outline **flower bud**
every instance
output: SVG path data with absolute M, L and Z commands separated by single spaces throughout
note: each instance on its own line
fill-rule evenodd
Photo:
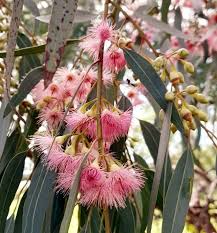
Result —
M 156 58 L 153 62 L 153 66 L 158 70 L 160 70 L 164 64 L 164 57 L 162 56 L 160 56 Z
M 198 108 L 193 105 L 186 105 L 186 106 L 191 112 L 193 116 L 198 114 L 197 113 Z
M 191 120 L 193 121 L 189 122 L 189 125 L 190 129 L 195 130 L 197 127 L 195 121 L 196 120 Z
M 166 91 L 165 98 L 167 101 L 173 101 L 175 98 L 175 94 L 173 92 L 169 91 L 167 93 Z
M 177 84 L 185 82 L 184 81 L 184 77 L 182 73 L 177 71 L 174 71 L 170 72 L 170 81 L 171 81 L 173 85 L 177 85 Z
M 198 109 L 197 114 L 200 120 L 206 122 L 208 121 L 208 117 L 206 113 L 201 110 Z
M 183 123 L 184 130 L 184 134 L 187 136 L 189 136 L 190 130 L 188 124 L 188 122 L 184 120 Z
M 160 75 L 161 80 L 164 82 L 166 81 L 167 74 L 165 69 L 164 68 Z
M 178 50 L 177 49 L 177 54 L 181 57 L 179 58 L 183 58 L 183 59 L 187 57 L 189 55 L 189 51 L 187 49 L 183 48 L 182 48 Z
M 193 95 L 192 95 L 194 99 L 203 104 L 205 104 L 209 103 L 209 101 L 207 97 L 202 94 L 196 93 Z
M 188 94 L 193 94 L 197 92 L 198 92 L 198 87 L 194 85 L 190 85 L 186 87 L 185 90 Z
M 192 120 L 192 116 L 191 111 L 184 107 L 184 108 L 181 109 L 180 113 L 183 119 L 185 119 L 187 121 L 191 121 Z
M 189 73 L 191 74 L 194 73 L 194 67 L 192 63 L 185 61 L 183 62 L 184 68 L 184 70 Z

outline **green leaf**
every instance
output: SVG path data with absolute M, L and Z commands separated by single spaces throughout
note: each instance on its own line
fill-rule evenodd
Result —
M 18 154 L 10 161 L 5 170 L 0 184 L 0 207 L 1 205 L 0 212 L 0 232 L 4 232 L 5 226 L 6 221 L 10 205 L 13 200 L 23 175 L 24 164 L 26 156 L 26 152 L 22 152 Z
M 14 229 L 15 219 L 14 218 L 14 214 L 12 214 L 7 220 L 6 222 L 5 229 L 4 233 L 13 233 Z
M 155 100 L 160 106 L 162 109 L 166 110 L 167 108 L 168 103 L 165 99 L 166 88 L 164 84 L 150 63 L 141 56 L 135 52 L 136 51 L 124 49 L 125 56 L 127 63 L 129 67 L 147 89 Z M 182 122 L 178 113 L 174 105 L 173 104 L 172 116 L 171 121 L 176 125 L 177 129 L 181 132 L 183 132 L 183 127 Z
M 43 77 L 43 70 L 42 66 L 40 66 L 30 71 L 22 81 L 19 88 L 18 89 L 17 93 L 11 98 L 10 103 L 10 104 L 8 103 L 5 109 L 4 116 L 4 117 L 6 116 L 12 111 L 11 106 L 15 108 L 16 106 L 20 104 L 31 91 L 36 85 Z
M 14 156 L 16 152 L 16 146 L 18 142 L 19 136 L 20 138 L 20 132 L 19 134 L 18 130 L 14 130 L 14 131 L 7 139 L 5 146 L 0 163 L 0 174 L 2 173 L 9 162 Z
M 22 229 L 22 233 L 37 233 L 42 232 L 44 220 L 45 218 L 45 213 L 48 207 L 50 198 L 52 196 L 53 192 L 53 187 L 55 180 L 55 176 L 54 172 L 50 171 L 40 162 L 39 163 L 34 171 L 29 189 L 28 191 L 26 200 L 24 204 L 22 223 L 23 221 Z
M 171 180 L 166 197 L 164 210 L 163 214 L 163 218 L 162 233 L 181 233 L 184 227 L 185 219 L 188 209 L 190 199 L 191 195 L 193 178 L 193 162 L 191 149 L 188 147 L 186 151 L 183 154 L 177 165 Z
M 166 23 L 167 23 L 168 19 L 169 5 L 170 7 L 171 1 L 172 0 L 164 0 L 162 1 L 161 10 L 161 20 Z
M 28 54 L 30 55 L 23 56 L 20 62 L 19 67 L 19 80 L 23 80 L 21 79 L 32 69 L 41 66 L 41 63 L 37 55 L 33 54 Z M 18 33 L 17 42 L 17 46 L 18 44 L 19 48 L 31 47 L 32 45 L 31 41 L 29 39 L 26 35 L 22 33 Z
M 156 164 L 158 154 L 158 150 L 160 138 L 160 134 L 161 134 L 152 124 L 145 121 L 140 121 L 140 123 L 144 139 L 153 159 L 155 164 Z M 165 190 L 166 192 L 172 175 L 172 169 L 171 162 L 168 154 L 167 156 L 168 160 L 167 161 L 166 172 L 166 176 L 165 178 L 164 173 L 162 174 L 160 183 Z M 165 171 L 165 163 L 164 166 L 163 171 Z M 164 185 L 164 181 L 165 183 L 165 188 Z
M 154 171 L 151 170 L 145 161 L 142 157 L 134 153 L 135 162 L 139 165 L 139 167 L 143 169 L 145 174 L 146 179 L 147 179 L 145 184 L 141 191 L 142 203 L 142 220 L 140 230 L 141 233 L 145 233 L 144 232 L 147 226 L 148 220 L 148 214 L 150 201 L 151 191 L 152 186 L 154 177 Z M 160 185 L 157 198 L 157 204 L 156 202 L 157 207 L 161 210 L 163 210 L 163 185 Z
M 68 233 L 68 231 L 70 224 L 73 212 L 77 198 L 78 191 L 80 179 L 81 172 L 90 152 L 91 148 L 89 150 L 84 156 L 78 169 L 73 182 L 72 183 L 70 191 L 69 196 L 66 207 L 65 212 L 62 223 L 61 222 L 60 233 Z M 92 145 L 93 146 L 94 142 Z
M 170 103 L 167 110 L 163 121 L 161 133 L 159 143 L 157 159 L 156 164 L 156 169 L 152 186 L 150 202 L 149 211 L 148 223 L 147 228 L 147 233 L 150 233 L 152 224 L 153 216 L 157 198 L 158 191 L 164 163 L 167 154 L 168 148 L 169 139 L 170 133 L 170 123 L 172 108 L 172 103 Z
M 64 216 L 65 204 L 65 202 L 66 198 L 64 194 L 60 193 L 55 193 L 53 204 L 53 208 L 51 220 L 51 232 L 59 232 L 59 230 L 63 216 Z
M 14 233 L 21 233 L 22 231 L 22 222 L 23 210 L 24 204 L 27 196 L 27 192 L 29 191 L 26 191 L 23 196 L 20 202 L 18 210 L 15 221 Z
M 117 232 L 122 233 L 124 232 L 137 233 L 135 232 L 136 228 L 136 211 L 134 207 L 131 202 L 130 203 L 128 199 L 126 202 L 126 207 L 123 209 L 122 207 L 119 211 L 118 209 L 118 214 L 120 215 L 119 220 L 119 231 Z

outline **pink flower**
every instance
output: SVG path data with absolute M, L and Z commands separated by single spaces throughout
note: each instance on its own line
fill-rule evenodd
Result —
M 89 31 L 90 36 L 101 43 L 107 41 L 105 40 L 110 40 L 112 39 L 114 35 L 114 31 L 112 26 L 109 24 L 107 20 L 103 20 L 103 21 L 96 25 L 90 28 Z
M 113 27 L 109 25 L 108 21 L 104 20 L 102 22 L 91 27 L 88 32 L 89 33 L 87 37 L 83 39 L 84 40 L 80 43 L 80 47 L 91 56 L 96 60 L 98 57 L 99 51 L 101 44 L 102 42 L 103 44 L 106 40 L 110 40 L 111 41 L 114 35 L 114 32 Z
M 90 189 L 98 187 L 98 188 L 102 185 L 105 180 L 105 176 L 104 172 L 97 167 L 92 165 L 91 165 L 87 167 L 82 171 L 80 183 L 80 188 L 81 192 L 86 192 Z
M 45 95 L 44 84 L 44 80 L 41 80 L 33 89 L 31 92 L 32 96 L 34 101 L 37 102 L 42 99 Z
M 117 73 L 125 67 L 126 63 L 124 55 L 122 50 L 117 48 L 115 49 L 111 49 L 105 53 L 104 60 L 104 68 L 109 70 L 113 72 L 117 72 Z
M 140 190 L 143 185 L 144 181 L 144 179 L 141 172 L 138 170 L 131 168 L 123 167 L 119 167 L 112 171 L 107 173 L 107 178 L 100 192 L 99 198 L 98 201 L 101 206 L 107 205 L 105 206 L 113 207 L 113 206 L 117 208 L 120 207 L 125 207 L 125 201 L 128 196 L 134 192 L 136 192 Z M 116 167 L 118 167 L 117 164 Z
M 77 112 L 73 111 L 75 112 L 71 112 L 66 118 L 67 126 L 70 130 L 77 130 L 81 132 L 82 131 L 86 131 L 87 128 L 89 123 L 91 120 L 87 115 L 78 111 Z
M 32 138 L 32 139 L 34 143 L 34 147 L 38 152 L 42 153 L 43 156 L 46 156 L 50 149 L 50 153 L 52 153 L 52 151 L 61 151 L 61 145 L 56 142 L 53 137 L 49 134 L 44 134 L 46 135 L 34 135 Z M 52 144 L 52 148 L 51 146 Z
M 42 123 L 44 121 L 46 121 L 49 128 L 56 128 L 62 119 L 63 117 L 63 112 L 60 110 L 56 108 L 52 109 L 48 108 L 44 108 L 39 115 L 39 122 Z
M 81 194 L 80 203 L 88 206 L 93 205 L 97 205 L 100 207 L 106 206 L 109 207 L 114 207 L 119 208 L 117 207 L 125 208 L 125 201 L 128 196 L 134 192 L 139 191 L 143 185 L 144 179 L 140 171 L 132 168 L 119 167 L 115 164 L 115 169 L 109 172 L 105 172 L 100 169 L 96 167 L 90 166 L 85 168 L 82 173 L 80 184 L 80 188 Z
M 118 113 L 117 111 L 113 112 L 107 109 L 102 110 L 101 118 L 103 134 L 103 138 L 105 141 L 112 142 L 118 138 L 127 135 L 130 125 L 132 116 L 132 112 L 131 111 L 127 111 Z M 90 117 L 85 114 L 78 112 L 74 112 L 67 116 L 66 120 L 68 127 L 72 130 L 77 130 L 80 132 L 82 132 L 87 135 L 93 139 L 95 139 L 97 134 L 96 129 L 96 118 Z
M 60 67 L 62 68 L 58 68 L 54 76 L 53 80 L 54 80 L 60 83 L 60 82 L 64 82 L 67 86 L 68 84 L 70 85 L 77 81 L 78 77 L 77 78 L 78 74 L 75 72 L 70 71 L 65 67 Z

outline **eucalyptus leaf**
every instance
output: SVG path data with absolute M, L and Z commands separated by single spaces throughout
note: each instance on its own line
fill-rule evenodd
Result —
M 165 159 L 167 154 L 168 148 L 169 139 L 170 133 L 170 122 L 172 110 L 172 104 L 171 102 L 168 106 L 164 119 L 162 126 L 161 134 L 159 142 L 158 152 L 156 164 L 156 169 L 152 186 L 150 202 L 148 218 L 147 233 L 150 233 L 151 231 L 152 221 L 157 198 L 161 176 Z
M 25 98 L 31 91 L 36 85 L 43 77 L 43 67 L 41 66 L 30 71 L 22 81 L 20 85 L 16 94 L 11 98 L 10 103 L 8 103 L 5 109 L 4 116 L 4 117 L 6 116 L 12 111 L 11 106 L 14 108 L 22 102 Z
M 181 233 L 184 227 L 185 219 L 188 209 L 192 190 L 193 174 L 194 174 L 192 152 L 189 146 L 183 154 L 177 165 L 172 177 L 168 190 L 166 197 L 164 210 L 163 214 L 163 218 L 162 233 Z
M 37 55 L 35 54 L 28 54 L 30 55 L 23 56 L 20 62 L 19 67 L 19 80 L 23 80 L 21 79 L 32 69 L 41 66 L 41 63 Z M 32 45 L 31 41 L 30 40 L 26 35 L 22 33 L 18 33 L 17 41 L 17 45 L 21 48 L 31 47 Z
M 23 209 L 22 226 L 22 233 L 37 233 L 42 232 L 44 220 L 45 218 L 45 214 L 47 210 L 51 196 L 53 195 L 53 187 L 55 180 L 55 176 L 54 172 L 50 171 L 40 162 L 39 163 L 34 171 L 31 181 L 31 182 L 24 205 Z
M 4 232 L 7 217 L 10 206 L 14 198 L 19 185 L 23 175 L 24 164 L 26 156 L 26 152 L 22 152 L 18 154 L 9 162 L 3 174 L 3 176 L 0 183 L 0 207 L 1 205 L 0 212 L 0 232 Z

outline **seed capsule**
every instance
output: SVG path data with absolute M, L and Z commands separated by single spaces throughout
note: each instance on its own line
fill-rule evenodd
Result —
M 190 85 L 186 87 L 185 90 L 188 94 L 193 94 L 197 92 L 198 92 L 198 87 L 194 85 Z

